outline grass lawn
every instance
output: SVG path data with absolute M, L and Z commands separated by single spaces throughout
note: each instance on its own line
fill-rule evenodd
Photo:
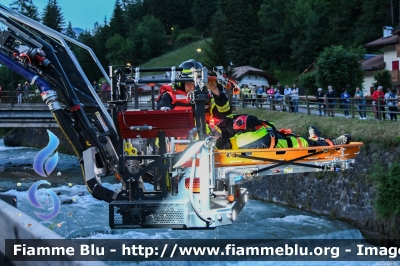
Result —
M 365 120 L 353 119 L 346 119 L 342 117 L 320 117 L 313 115 L 309 115 L 298 113 L 294 114 L 290 113 L 273 111 L 262 109 L 246 108 L 242 109 L 238 107 L 235 112 L 237 115 L 241 113 L 254 115 L 261 119 L 269 120 L 273 122 L 278 130 L 282 128 L 290 128 L 295 133 L 307 137 L 309 126 L 314 125 L 320 129 L 323 137 L 330 138 L 334 138 L 346 133 L 350 134 L 353 142 L 354 141 L 380 143 L 387 145 L 392 145 L 399 146 L 400 142 L 400 123 L 398 122 L 374 120 L 372 119 Z

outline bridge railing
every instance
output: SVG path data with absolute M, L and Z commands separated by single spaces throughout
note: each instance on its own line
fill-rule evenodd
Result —
M 14 104 L 18 102 L 18 95 L 17 91 L 13 90 L 12 91 L 8 90 L 2 90 L 0 93 L 0 103 L 9 103 Z M 22 103 L 41 103 L 43 102 L 40 96 L 40 94 L 34 91 L 30 90 L 26 96 L 22 91 Z M 151 91 L 138 91 L 138 103 L 145 103 L 151 105 Z M 103 98 L 103 94 L 101 91 L 97 94 L 104 104 L 105 103 L 110 100 L 110 92 L 107 92 Z M 134 93 L 131 91 L 128 95 L 128 102 L 134 103 Z M 157 99 L 158 93 L 158 87 L 155 90 L 155 99 Z
M 359 105 L 362 109 L 362 113 L 366 112 L 367 116 L 371 117 L 371 116 L 379 120 L 389 115 L 390 113 L 400 115 L 400 106 L 396 105 L 391 111 L 388 105 L 381 103 L 381 99 L 375 101 L 371 98 L 365 97 L 365 104 L 359 104 L 359 99 L 354 98 L 350 98 L 350 103 L 343 103 L 341 98 L 332 98 L 328 99 L 335 102 L 330 102 L 319 103 L 315 96 L 305 95 L 300 96 L 296 105 L 291 99 L 286 98 L 275 99 L 274 95 L 254 95 L 257 97 L 253 97 L 250 95 L 243 95 L 242 93 L 232 98 L 232 104 L 242 108 L 247 107 L 261 109 L 268 109 L 280 111 L 286 110 L 288 112 L 294 112 L 296 106 L 299 108 L 306 109 L 305 114 L 312 115 L 319 114 L 319 109 L 321 104 L 322 114 L 323 116 L 325 110 L 328 116 L 328 108 L 334 109 L 336 115 L 343 115 L 344 111 L 348 111 L 350 117 L 354 118 L 359 116 Z

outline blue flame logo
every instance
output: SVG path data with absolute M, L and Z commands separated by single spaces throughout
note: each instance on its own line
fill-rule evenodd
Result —
M 43 165 L 46 159 L 47 158 L 55 151 L 59 144 L 59 140 L 58 139 L 51 131 L 47 130 L 47 132 L 49 136 L 49 142 L 47 146 L 38 152 L 34 160 L 33 166 L 36 173 L 41 176 L 46 177 L 51 174 L 57 164 L 58 160 L 58 152 L 55 152 L 55 154 L 47 160 L 44 166 L 45 170 L 44 172 Z
M 49 220 L 55 217 L 59 213 L 60 209 L 60 201 L 58 197 L 55 192 L 49 189 L 45 189 L 45 190 L 50 196 L 53 202 L 53 208 L 52 212 L 48 214 L 44 214 L 34 211 L 37 217 L 38 217 L 43 220 Z M 31 204 L 36 207 L 41 209 L 45 209 L 44 208 L 39 202 L 36 196 L 36 192 L 38 187 L 43 184 L 51 185 L 50 184 L 49 182 L 44 180 L 40 180 L 32 184 L 28 191 L 28 198 Z
M 51 131 L 47 130 L 49 137 L 49 141 L 48 145 L 37 153 L 34 160 L 33 166 L 36 173 L 41 176 L 45 177 L 49 176 L 56 166 L 58 162 L 58 152 L 54 152 L 59 144 L 59 140 Z M 48 214 L 44 214 L 34 211 L 37 217 L 43 220 L 49 220 L 55 217 L 59 213 L 60 209 L 60 201 L 56 193 L 49 189 L 45 189 L 45 190 L 51 198 L 53 202 L 53 208 L 52 212 Z M 48 181 L 44 180 L 40 180 L 32 184 L 28 191 L 28 198 L 30 202 L 35 208 L 45 209 L 39 202 L 36 196 L 36 192 L 39 186 L 43 184 L 51 185 Z M 46 196 L 41 198 L 46 202 L 44 203 L 49 203 Z M 49 157 L 49 156 L 54 153 L 53 157 Z M 45 162 L 46 158 L 48 160 Z

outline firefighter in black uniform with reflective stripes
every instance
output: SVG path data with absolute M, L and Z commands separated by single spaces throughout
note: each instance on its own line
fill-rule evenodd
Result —
M 232 113 L 231 111 L 230 104 L 228 98 L 225 93 L 225 92 L 219 89 L 217 83 L 215 75 L 208 77 L 208 88 L 210 92 L 210 101 L 207 114 L 206 115 L 206 120 L 211 128 L 220 121 L 225 118 Z
M 187 96 L 188 92 L 194 91 L 194 81 L 171 85 L 164 85 L 160 87 L 160 94 L 157 100 L 157 109 L 162 110 L 185 110 L 194 108 L 194 105 Z M 208 105 L 207 118 L 206 120 L 210 122 L 212 126 L 217 123 L 222 119 L 226 117 L 226 115 L 231 114 L 231 108 L 226 94 L 217 87 L 216 77 L 209 77 L 209 82 L 207 86 L 210 92 L 210 97 Z M 182 72 L 180 76 L 182 78 L 193 77 L 192 68 L 198 69 L 202 67 L 201 63 L 191 59 L 182 63 L 178 66 L 183 68 Z

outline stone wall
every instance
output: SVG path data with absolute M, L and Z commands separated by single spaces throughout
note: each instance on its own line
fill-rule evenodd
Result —
M 267 176 L 262 179 L 254 181 L 244 185 L 249 191 L 251 197 L 285 205 L 318 214 L 325 215 L 354 224 L 359 228 L 366 238 L 400 238 L 400 217 L 380 219 L 374 208 L 374 203 L 377 196 L 376 184 L 371 177 L 375 164 L 379 161 L 388 169 L 390 163 L 396 161 L 400 154 L 399 150 L 395 148 L 384 149 L 377 145 L 369 145 L 363 146 L 360 153 L 356 159 L 356 165 L 354 169 L 341 172 L 309 173 L 287 175 L 271 176 Z
M 7 133 L 4 137 L 4 142 L 6 146 L 23 146 L 32 147 L 43 148 L 48 145 L 49 139 L 48 134 L 46 128 L 15 128 Z M 59 128 L 52 128 L 48 129 L 53 133 L 60 139 L 60 143 L 57 150 L 62 153 L 76 155 L 72 147 L 69 142 L 65 136 Z

